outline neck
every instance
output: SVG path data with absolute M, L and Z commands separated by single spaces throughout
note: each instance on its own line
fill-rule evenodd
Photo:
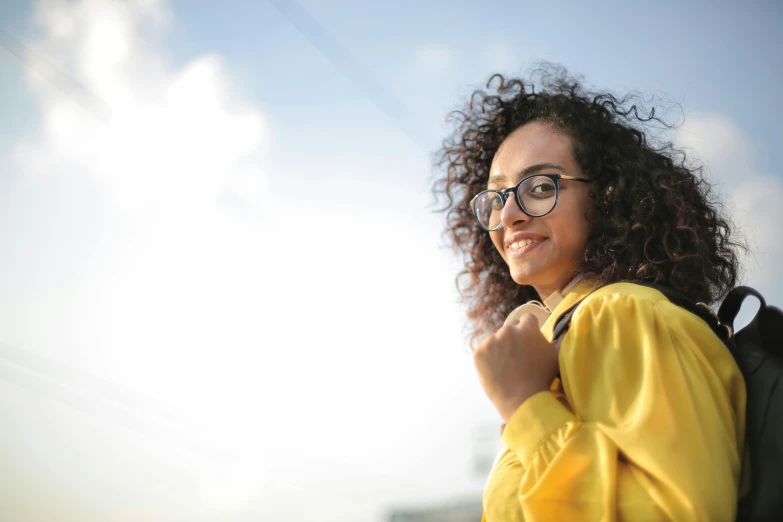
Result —
M 556 289 L 547 290 L 536 288 L 540 298 L 547 308 L 551 310 L 571 291 L 582 281 L 582 276 L 576 276 L 571 279 L 565 284 Z

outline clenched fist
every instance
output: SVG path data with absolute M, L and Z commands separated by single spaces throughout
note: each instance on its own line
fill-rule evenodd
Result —
M 506 422 L 526 399 L 539 392 L 549 390 L 551 384 L 558 373 L 558 360 L 559 344 L 550 343 L 540 331 L 537 318 L 527 313 L 516 323 L 503 326 L 498 332 L 486 338 L 474 352 L 473 359 L 482 386 L 489 399 Z

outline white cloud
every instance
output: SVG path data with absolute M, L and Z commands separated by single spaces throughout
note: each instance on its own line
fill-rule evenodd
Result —
M 265 470 L 207 466 L 201 475 L 207 495 L 189 509 L 243 509 L 270 473 L 278 483 L 307 482 L 312 488 L 341 487 L 390 500 L 449 494 L 475 485 L 463 470 L 470 463 L 454 458 L 461 433 L 467 441 L 475 415 L 494 415 L 483 398 L 462 345 L 459 311 L 443 303 L 454 296 L 451 256 L 437 254 L 437 234 L 429 235 L 428 218 L 403 212 L 404 203 L 422 210 L 427 198 L 413 202 L 384 187 L 384 200 L 402 202 L 385 209 L 361 205 L 367 186 L 353 194 L 313 193 L 269 194 L 264 154 L 269 132 L 262 111 L 237 93 L 223 59 L 217 53 L 195 57 L 180 67 L 171 66 L 157 40 L 173 17 L 164 1 L 83 0 L 72 2 L 49 0 L 37 3 L 36 18 L 43 36 L 30 46 L 94 93 L 102 120 L 32 73 L 28 79 L 41 113 L 38 132 L 20 142 L 14 155 L 21 169 L 41 187 L 52 177 L 82 178 L 101 188 L 99 194 L 77 194 L 60 209 L 89 206 L 101 209 L 95 248 L 72 251 L 83 231 L 73 226 L 57 227 L 59 244 L 53 246 L 37 236 L 29 248 L 49 269 L 74 255 L 86 269 L 31 296 L 5 296 L 0 302 L 0 327 L 6 340 L 144 392 L 209 420 L 222 444 L 266 464 Z M 453 67 L 455 57 L 446 47 L 430 46 L 417 55 L 418 64 L 432 69 Z M 243 220 L 221 202 L 226 187 L 246 199 L 259 221 Z M 335 509 L 346 499 L 323 494 L 324 509 Z M 85 462 L 84 469 L 110 474 L 97 462 Z M 312 426 L 320 426 L 318 445 L 312 446 Z M 312 477 L 300 475 L 315 464 Z M 21 215 L 22 203 L 8 214 Z M 436 479 L 446 469 L 450 480 Z M 55 221 L 54 211 L 40 218 Z
M 760 172 L 752 145 L 737 125 L 725 116 L 712 113 L 701 113 L 687 117 L 683 126 L 678 130 L 677 141 L 707 165 L 707 177 L 718 186 L 731 217 L 747 240 L 751 253 L 742 260 L 746 270 L 747 283 L 762 288 L 783 284 L 779 261 L 783 252 L 783 230 L 780 226 L 783 221 L 783 182 L 780 175 Z
M 439 73 L 450 72 L 457 63 L 457 58 L 455 52 L 447 46 L 442 44 L 429 44 L 418 48 L 415 52 L 414 63 L 416 69 L 433 73 Z
M 57 91 L 33 74 L 30 79 L 38 94 L 44 117 L 44 133 L 35 140 L 20 144 L 17 156 L 28 169 L 50 172 L 59 168 L 78 169 L 101 180 L 114 198 L 125 206 L 136 207 L 151 203 L 176 202 L 180 205 L 209 205 L 226 185 L 255 188 L 249 192 L 256 198 L 260 192 L 260 150 L 265 132 L 265 121 L 259 110 L 236 98 L 219 55 L 199 56 L 179 69 L 172 68 L 141 34 L 161 28 L 168 17 L 164 3 L 148 0 L 131 2 L 84 0 L 75 3 L 49 0 L 37 5 L 37 18 L 46 36 L 34 46 L 39 53 L 58 64 L 82 82 L 87 91 L 97 98 L 96 104 L 105 120 L 100 121 L 62 92 Z
M 723 115 L 712 113 L 697 113 L 687 117 L 683 126 L 678 129 L 678 141 L 684 146 L 692 150 L 698 159 L 705 161 L 710 169 L 711 173 L 718 176 L 717 181 L 728 183 L 737 182 L 736 178 L 751 171 L 753 165 L 746 162 L 752 154 L 751 147 L 743 135 L 741 130 L 729 119 Z
M 10 313 L 3 326 L 4 341 L 16 340 L 20 347 L 36 346 L 39 353 L 107 378 L 121 386 L 145 392 L 212 421 L 221 416 L 230 421 L 220 444 L 231 445 L 250 404 L 227 407 L 249 390 L 233 385 L 235 379 L 252 379 L 228 363 L 214 364 L 212 350 L 237 357 L 244 350 L 258 350 L 259 336 L 252 314 L 268 313 L 271 305 L 258 298 L 265 290 L 268 248 L 255 237 L 254 230 L 221 207 L 221 196 L 229 189 L 255 206 L 267 199 L 263 149 L 268 135 L 263 112 L 238 96 L 219 54 L 199 55 L 178 68 L 169 64 L 157 42 L 171 17 L 164 0 L 82 0 L 76 1 L 46 0 L 36 3 L 35 19 L 41 34 L 26 62 L 45 67 L 40 57 L 65 71 L 66 77 L 45 74 L 59 89 L 31 71 L 26 79 L 40 110 L 39 132 L 18 141 L 13 156 L 33 195 L 48 185 L 45 179 L 64 178 L 86 186 L 98 184 L 100 193 L 71 193 L 72 200 L 58 203 L 58 211 L 71 212 L 81 206 L 101 209 L 98 244 L 93 250 L 73 249 L 87 231 L 59 226 L 57 243 L 22 231 L 24 250 L 32 259 L 45 259 L 43 270 L 53 271 L 68 258 L 88 269 L 33 295 L 7 296 L 0 305 Z M 243 506 L 259 486 L 263 473 L 225 472 L 242 486 L 215 484 L 216 468 L 211 464 L 198 473 L 210 494 L 204 497 L 216 509 Z M 59 217 L 45 206 L 40 219 L 53 222 Z M 11 215 L 23 215 L 26 200 L 8 209 Z M 231 345 L 235 351 L 219 349 L 222 344 Z M 100 469 L 100 461 L 84 465 Z M 204 387 L 211 379 L 217 388 Z

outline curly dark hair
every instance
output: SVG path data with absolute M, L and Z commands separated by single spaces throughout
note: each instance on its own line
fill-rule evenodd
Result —
M 470 207 L 471 198 L 486 187 L 493 157 L 504 139 L 517 128 L 534 121 L 543 122 L 572 138 L 574 158 L 591 180 L 591 208 L 585 213 L 592 229 L 578 274 L 605 282 L 636 280 L 667 284 L 694 301 L 712 303 L 736 284 L 739 268 L 737 249 L 745 246 L 731 237 L 731 225 L 722 212 L 722 206 L 703 176 L 703 167 L 689 163 L 684 152 L 661 138 L 662 133 L 675 127 L 655 115 L 655 109 L 645 110 L 643 97 L 636 93 L 618 97 L 608 92 L 591 92 L 561 67 L 546 65 L 530 75 L 539 82 L 493 75 L 482 90 L 474 91 L 462 110 L 451 112 L 447 120 L 456 124 L 453 133 L 444 140 L 434 163 L 445 175 L 435 178 L 432 189 L 438 203 L 445 197 L 441 211 L 446 211 L 446 233 L 454 249 L 465 257 L 466 268 L 457 275 L 457 288 L 469 306 L 468 317 L 473 322 L 473 342 L 498 329 L 507 315 L 518 305 L 539 297 L 533 287 L 517 285 L 486 231 L 479 226 Z

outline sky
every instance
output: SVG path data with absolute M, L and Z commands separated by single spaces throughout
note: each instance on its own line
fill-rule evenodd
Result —
M 783 134 L 781 7 L 761 2 L 725 4 L 661 2 L 647 6 L 624 3 L 456 1 L 378 3 L 341 0 L 221 2 L 146 0 L 43 0 L 0 4 L 0 307 L 0 511 L 15 521 L 243 521 L 269 517 L 282 521 L 383 521 L 394 508 L 438 505 L 480 498 L 485 478 L 475 461 L 497 442 L 498 417 L 481 391 L 467 349 L 465 312 L 453 284 L 461 265 L 442 240 L 443 216 L 431 210 L 432 155 L 449 130 L 444 116 L 493 73 L 522 74 L 540 59 L 562 64 L 590 85 L 618 92 L 638 90 L 682 107 L 670 115 L 683 123 L 670 137 L 707 165 L 707 173 L 751 247 L 743 281 L 760 289 L 771 303 L 782 306 Z

